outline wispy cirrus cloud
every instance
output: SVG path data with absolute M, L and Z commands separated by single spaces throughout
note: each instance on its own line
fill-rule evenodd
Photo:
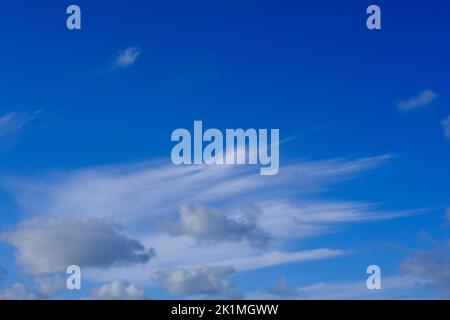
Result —
M 340 257 L 350 253 L 340 249 L 324 248 L 305 250 L 292 251 L 271 249 L 263 250 L 243 245 L 239 243 L 223 243 L 212 245 L 197 245 L 191 242 L 189 238 L 185 237 L 172 238 L 170 235 L 151 235 L 147 238 L 142 239 L 143 243 L 152 243 L 158 251 L 157 257 L 150 262 L 150 268 L 145 269 L 138 265 L 115 267 L 104 270 L 90 268 L 84 271 L 85 278 L 95 282 L 105 282 L 114 279 L 126 279 L 132 282 L 149 285 L 155 284 L 155 280 L 149 276 L 149 270 L 167 270 L 183 268 L 192 269 L 202 268 L 205 266 L 213 267 L 228 266 L 233 266 L 235 272 L 249 271 L 286 264 L 329 259 Z
M 8 112 L 1 116 L 0 117 L 0 138 L 14 133 L 18 131 L 32 121 L 38 116 L 41 111 L 36 111 L 32 112 Z
M 411 216 L 422 213 L 423 209 L 396 211 L 388 211 L 379 209 L 377 205 L 371 203 L 356 201 L 332 201 L 328 200 L 316 201 L 306 199 L 302 201 L 295 201 L 291 199 L 280 199 L 276 200 L 266 200 L 258 203 L 261 213 L 259 216 L 259 224 L 265 230 L 269 230 L 272 237 L 279 239 L 302 239 L 321 234 L 338 231 L 346 226 L 357 223 L 364 223 Z
M 428 105 L 437 97 L 436 93 L 432 90 L 427 89 L 421 92 L 416 96 L 408 99 L 402 100 L 397 103 L 397 107 L 402 110 L 405 111 L 411 111 L 417 109 L 422 108 Z
M 284 167 L 278 175 L 263 180 L 257 169 L 246 166 L 174 166 L 161 161 L 153 161 L 145 163 L 120 166 L 96 167 L 50 174 L 46 176 L 37 178 L 4 177 L 0 183 L 6 190 L 13 193 L 22 209 L 26 212 L 35 215 L 77 217 L 108 217 L 116 219 L 123 223 L 127 223 L 151 216 L 163 216 L 175 212 L 179 206 L 188 203 L 200 203 L 211 206 L 224 206 L 229 207 L 241 203 L 244 196 L 247 203 L 278 199 L 291 199 L 295 193 L 297 200 L 300 195 L 316 194 L 326 190 L 333 184 L 354 178 L 363 173 L 383 165 L 393 158 L 388 155 L 350 160 L 346 159 L 338 159 L 311 161 L 300 161 Z
M 377 210 L 375 205 L 362 202 L 342 201 L 318 199 L 318 195 L 340 182 L 355 178 L 388 162 L 392 157 L 388 155 L 355 159 L 334 159 L 311 161 L 297 161 L 283 167 L 277 176 L 261 177 L 257 168 L 249 166 L 174 166 L 163 161 L 157 161 L 119 166 L 97 167 L 50 174 L 35 178 L 3 177 L 1 185 L 14 195 L 23 211 L 42 220 L 65 219 L 70 221 L 111 218 L 126 226 L 128 230 L 133 230 L 133 243 L 138 243 L 140 248 L 156 248 L 158 256 L 150 262 L 151 270 L 132 264 L 121 265 L 110 263 L 107 270 L 98 269 L 100 263 L 89 263 L 84 271 L 85 278 L 97 283 L 118 280 L 148 284 L 153 282 L 148 273 L 182 268 L 195 269 L 207 267 L 232 266 L 236 272 L 314 260 L 335 258 L 350 253 L 346 250 L 326 247 L 298 249 L 291 245 L 298 240 L 338 230 L 337 226 L 344 224 L 368 222 L 414 214 L 414 212 L 388 212 Z M 33 259 L 26 259 L 28 269 L 42 270 L 38 252 L 48 258 L 47 251 L 40 248 L 40 242 L 36 241 L 38 247 L 35 251 L 31 241 L 22 242 L 22 237 L 18 236 L 15 241 L 8 240 L 18 251 L 18 262 L 23 262 L 24 253 Z M 20 232 L 17 234 L 31 236 L 35 233 L 31 227 L 31 232 Z M 54 248 L 54 254 L 60 253 L 65 258 L 65 252 Z M 169 227 L 160 224 L 164 219 L 169 220 Z M 207 225 L 208 221 L 212 223 L 212 233 Z M 90 247 L 84 241 L 79 247 Z M 52 243 L 61 240 L 52 236 Z M 61 261 L 58 257 L 50 261 Z
M 139 57 L 141 55 L 142 51 L 139 47 L 129 47 L 119 52 L 113 64 L 114 69 L 115 68 L 126 68 L 134 64 L 135 62 Z
M 298 293 L 289 297 L 291 299 L 295 299 L 302 300 L 306 299 L 317 300 L 352 300 L 365 299 L 369 300 L 374 299 L 415 299 L 419 298 L 426 293 L 426 288 L 422 287 L 421 279 L 410 275 L 398 274 L 383 277 L 381 290 L 367 290 L 366 280 L 333 282 L 322 282 L 300 287 L 289 288 L 289 292 Z M 263 292 L 246 293 L 246 299 L 285 299 L 286 297 L 278 294 L 278 290 L 273 291 L 267 290 Z

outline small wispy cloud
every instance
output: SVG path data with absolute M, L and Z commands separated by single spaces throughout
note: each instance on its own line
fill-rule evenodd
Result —
M 450 246 L 446 243 L 441 243 L 433 242 L 431 249 L 419 250 L 415 251 L 404 260 L 401 265 L 402 269 L 407 272 L 424 280 L 428 286 L 438 290 L 445 297 L 450 297 Z
M 442 121 L 441 120 L 441 124 L 443 128 L 445 137 L 448 139 L 450 139 L 450 114 L 447 118 Z
M 133 65 L 138 58 L 141 54 L 142 50 L 138 47 L 128 47 L 120 52 L 116 58 L 114 63 L 113 66 L 115 68 L 125 68 L 130 66 Z
M 405 111 L 410 111 L 427 106 L 429 104 L 437 97 L 436 93 L 432 90 L 423 90 L 419 95 L 405 100 L 402 100 L 397 103 L 397 107 L 402 110 Z
M 41 111 L 35 111 L 31 112 L 8 112 L 1 116 L 0 117 L 0 138 L 14 133 L 20 130 L 26 125 L 36 118 Z

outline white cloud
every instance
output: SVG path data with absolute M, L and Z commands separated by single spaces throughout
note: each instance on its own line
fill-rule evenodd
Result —
M 279 174 L 268 178 L 260 176 L 257 169 L 246 166 L 181 166 L 167 165 L 159 161 L 127 166 L 96 167 L 61 173 L 54 173 L 43 178 L 35 179 L 15 177 L 2 180 L 2 185 L 14 194 L 19 204 L 24 211 L 34 215 L 82 217 L 110 217 L 126 223 L 151 216 L 163 216 L 176 211 L 177 207 L 185 203 L 201 203 L 206 205 L 221 206 L 225 204 L 236 204 L 244 198 L 248 201 L 255 201 L 295 197 L 325 190 L 330 184 L 354 177 L 358 174 L 377 167 L 391 159 L 388 155 L 353 160 L 337 159 L 314 161 L 302 161 L 283 167 Z
M 192 269 L 188 269 L 182 268 L 163 271 L 159 273 L 159 279 L 164 288 L 173 294 L 180 295 L 205 295 L 209 296 L 213 295 L 220 296 L 233 296 L 237 295 L 232 284 L 227 278 L 235 272 L 232 266 L 219 266 L 217 267 L 207 267 Z
M 255 255 L 251 257 L 242 257 L 244 256 L 228 259 L 224 258 L 222 262 L 232 264 L 236 269 L 240 271 L 256 269 L 274 266 L 282 264 L 293 263 L 332 258 L 341 256 L 347 254 L 344 250 L 324 248 L 319 249 L 305 250 L 302 251 L 286 252 L 274 250 L 265 252 L 259 255 Z
M 300 161 L 283 167 L 277 176 L 261 177 L 257 168 L 246 166 L 175 166 L 159 161 L 120 166 L 97 167 L 50 174 L 36 179 L 15 177 L 2 179 L 2 185 L 12 192 L 24 213 L 52 220 L 54 216 L 76 221 L 90 217 L 104 217 L 113 218 L 131 230 L 136 241 L 145 247 L 154 247 L 158 249 L 158 257 L 149 263 L 153 270 L 231 265 L 238 271 L 250 270 L 283 264 L 338 257 L 347 254 L 346 250 L 330 248 L 317 248 L 298 250 L 292 246 L 293 240 L 310 237 L 337 230 L 336 226 L 345 223 L 365 222 L 398 217 L 407 213 L 378 211 L 370 204 L 358 202 L 340 202 L 320 200 L 317 195 L 335 183 L 352 178 L 368 170 L 381 166 L 393 157 L 387 155 L 356 159 L 336 159 L 313 161 Z M 86 278 L 97 283 L 120 279 L 143 284 L 152 282 L 149 275 L 152 271 L 137 265 L 125 265 L 110 264 L 108 270 L 98 270 L 98 262 L 83 270 Z M 170 230 L 178 232 L 175 238 L 160 222 L 176 216 L 177 208 L 186 203 L 199 203 L 203 206 L 187 210 L 185 222 L 180 215 Z M 46 269 L 36 260 L 26 259 L 28 268 Z M 264 239 L 266 233 L 270 240 L 266 247 L 252 245 Z M 210 218 L 216 231 L 212 234 L 205 224 Z M 21 256 L 20 246 L 16 246 L 18 261 Z M 29 256 L 35 256 L 27 251 Z
M 12 134 L 23 128 L 23 127 L 36 118 L 40 111 L 36 111 L 34 112 L 19 112 L 21 113 L 13 112 L 9 112 L 0 117 L 0 138 L 10 134 Z
M 442 121 L 441 120 L 441 124 L 443 128 L 445 137 L 448 139 L 450 139 L 450 114 L 447 118 Z
M 12 245 L 16 250 L 16 258 L 20 266 L 28 273 L 35 275 L 42 275 L 66 270 L 67 266 L 75 264 L 81 267 L 110 267 L 115 265 L 147 262 L 154 254 L 153 249 L 146 249 L 140 242 L 121 233 L 119 226 L 110 220 L 93 218 L 84 220 L 79 220 L 59 218 L 60 219 L 37 219 L 27 220 L 19 224 L 12 230 L 1 235 L 1 239 Z
M 402 110 L 407 111 L 411 111 L 420 108 L 424 107 L 431 103 L 437 96 L 432 90 L 423 90 L 418 96 L 405 100 L 400 101 L 397 103 L 397 107 Z
M 168 235 L 162 234 L 149 236 L 144 242 L 153 243 L 158 250 L 157 265 L 158 269 L 169 269 L 176 268 L 181 266 L 189 268 L 198 268 L 206 265 L 215 266 L 231 265 L 238 271 L 252 270 L 272 266 L 289 263 L 310 261 L 314 260 L 334 258 L 347 254 L 344 250 L 328 248 L 323 248 L 307 250 L 287 251 L 282 248 L 278 248 L 278 244 L 273 244 L 274 248 L 271 247 L 262 249 L 231 242 L 223 243 L 219 243 L 212 246 L 197 245 L 192 243 L 190 237 L 181 237 L 173 238 Z
M 11 287 L 6 289 L 1 292 L 0 293 L 0 300 L 33 300 L 39 298 L 34 294 L 36 293 L 31 292 L 24 284 L 20 283 L 14 283 Z
M 330 232 L 334 232 L 349 224 L 369 222 L 410 216 L 422 212 L 421 210 L 397 211 L 393 212 L 380 210 L 373 204 L 362 202 L 346 201 L 348 202 L 328 201 L 317 201 L 306 200 L 299 203 L 289 200 L 269 200 L 258 203 L 261 213 L 258 218 L 260 226 L 265 230 L 270 230 L 271 237 L 278 239 L 298 239 L 311 237 Z
M 42 297 L 46 297 L 50 298 L 63 288 L 65 284 L 64 279 L 59 275 L 53 275 L 49 276 L 44 276 L 38 277 L 35 279 L 36 291 L 40 294 L 38 295 Z
M 120 52 L 116 59 L 114 63 L 114 67 L 117 68 L 125 68 L 130 66 L 135 63 L 137 59 L 141 54 L 141 49 L 138 47 L 129 47 L 124 50 Z
M 182 204 L 179 209 L 179 214 L 176 221 L 170 222 L 168 225 L 170 231 L 176 235 L 184 235 L 192 237 L 200 243 L 214 243 L 226 241 L 247 241 L 252 245 L 260 247 L 268 245 L 269 237 L 268 233 L 260 228 L 254 218 L 249 216 L 239 220 L 232 219 L 221 213 L 216 209 L 194 204 Z
M 51 299 L 59 291 L 63 288 L 64 284 L 64 279 L 59 275 L 53 275 L 51 276 L 39 276 L 34 279 L 34 285 L 33 289 L 30 289 L 25 285 L 19 282 L 15 283 L 10 287 L 0 292 L 0 300 L 34 300 Z
M 115 280 L 110 283 L 105 284 L 97 288 L 91 289 L 91 299 L 100 300 L 147 300 L 148 297 L 145 291 L 137 286 L 126 281 Z

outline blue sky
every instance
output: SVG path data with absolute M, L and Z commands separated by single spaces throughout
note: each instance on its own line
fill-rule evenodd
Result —
M 444 298 L 450 297 L 449 256 L 450 198 L 446 185 L 450 178 L 450 119 L 449 96 L 450 53 L 448 17 L 450 6 L 446 1 L 376 1 L 382 12 L 382 31 L 369 31 L 366 27 L 368 1 L 318 1 L 312 4 L 300 1 L 195 1 L 63 1 L 18 1 L 2 4 L 0 24 L 1 51 L 0 104 L 0 264 L 7 272 L 0 287 L 0 297 L 35 298 L 184 298 L 223 297 L 265 298 Z M 280 173 L 274 177 L 261 177 L 253 167 L 175 167 L 170 160 L 172 130 L 193 127 L 193 120 L 201 120 L 207 128 L 280 128 L 281 139 L 290 140 L 280 145 Z M 66 265 L 72 261 L 83 269 L 83 290 L 75 292 L 61 289 Z M 381 266 L 383 289 L 376 292 L 365 289 L 366 267 L 372 263 Z M 82 30 L 70 31 L 66 28 L 66 7 L 72 3 L 81 6 Z

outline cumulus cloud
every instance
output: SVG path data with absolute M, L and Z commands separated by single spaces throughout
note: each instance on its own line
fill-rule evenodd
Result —
M 411 99 L 402 100 L 397 103 L 397 107 L 402 110 L 407 111 L 411 111 L 420 108 L 424 107 L 431 103 L 437 96 L 434 91 L 430 90 L 424 90 L 417 96 L 410 98 Z
M 59 275 L 52 275 L 48 276 L 44 276 L 38 277 L 35 280 L 36 289 L 35 290 L 38 294 L 39 295 L 37 296 L 50 298 L 63 288 L 65 284 L 63 277 Z
M 173 234 L 178 235 L 184 235 L 192 237 L 200 243 L 213 243 L 227 241 L 236 241 L 234 242 L 246 241 L 255 246 L 266 246 L 269 240 L 269 236 L 266 231 L 262 230 L 257 223 L 254 217 L 249 216 L 239 220 L 232 219 L 221 213 L 217 209 L 194 204 L 182 204 L 179 209 L 179 214 L 177 220 L 168 225 Z
M 138 47 L 129 47 L 124 50 L 120 52 L 116 59 L 114 63 L 114 67 L 117 68 L 125 68 L 130 66 L 134 64 L 137 59 L 141 54 L 141 49 Z
M 38 299 L 37 295 L 33 292 L 28 289 L 24 284 L 20 283 L 14 283 L 12 286 L 0 292 L 0 300 L 31 300 Z
M 442 121 L 441 120 L 441 124 L 443 128 L 445 137 L 448 139 L 450 139 L 450 114 L 447 118 Z
M 1 235 L 1 239 L 15 247 L 17 261 L 28 274 L 41 275 L 65 270 L 67 266 L 75 264 L 81 267 L 109 267 L 117 265 L 136 263 L 146 263 L 154 254 L 154 248 L 147 249 L 139 241 L 122 234 L 119 225 L 109 220 L 96 218 L 81 220 L 59 218 L 57 219 L 37 219 L 27 220 L 19 224 L 12 230 Z
M 230 266 L 218 266 L 216 267 L 205 267 L 190 269 L 181 268 L 163 271 L 159 272 L 159 279 L 162 286 L 172 294 L 181 295 L 232 296 L 238 295 L 233 289 L 232 282 L 226 278 L 235 272 L 234 268 Z
M 36 118 L 40 111 L 36 111 L 34 112 L 8 112 L 0 117 L 0 138 L 16 132 L 22 128 L 30 122 Z
M 64 285 L 64 279 L 59 275 L 53 275 L 49 276 L 41 276 L 34 278 L 34 285 L 31 289 L 27 286 L 19 282 L 14 283 L 11 287 L 7 288 L 0 292 L 0 300 L 35 300 L 50 299 L 54 297 L 54 295 L 62 289 Z
M 105 284 L 97 288 L 91 289 L 91 299 L 100 300 L 147 300 L 148 297 L 144 289 L 139 288 L 134 284 L 132 284 L 126 281 L 115 280 L 110 283 Z

